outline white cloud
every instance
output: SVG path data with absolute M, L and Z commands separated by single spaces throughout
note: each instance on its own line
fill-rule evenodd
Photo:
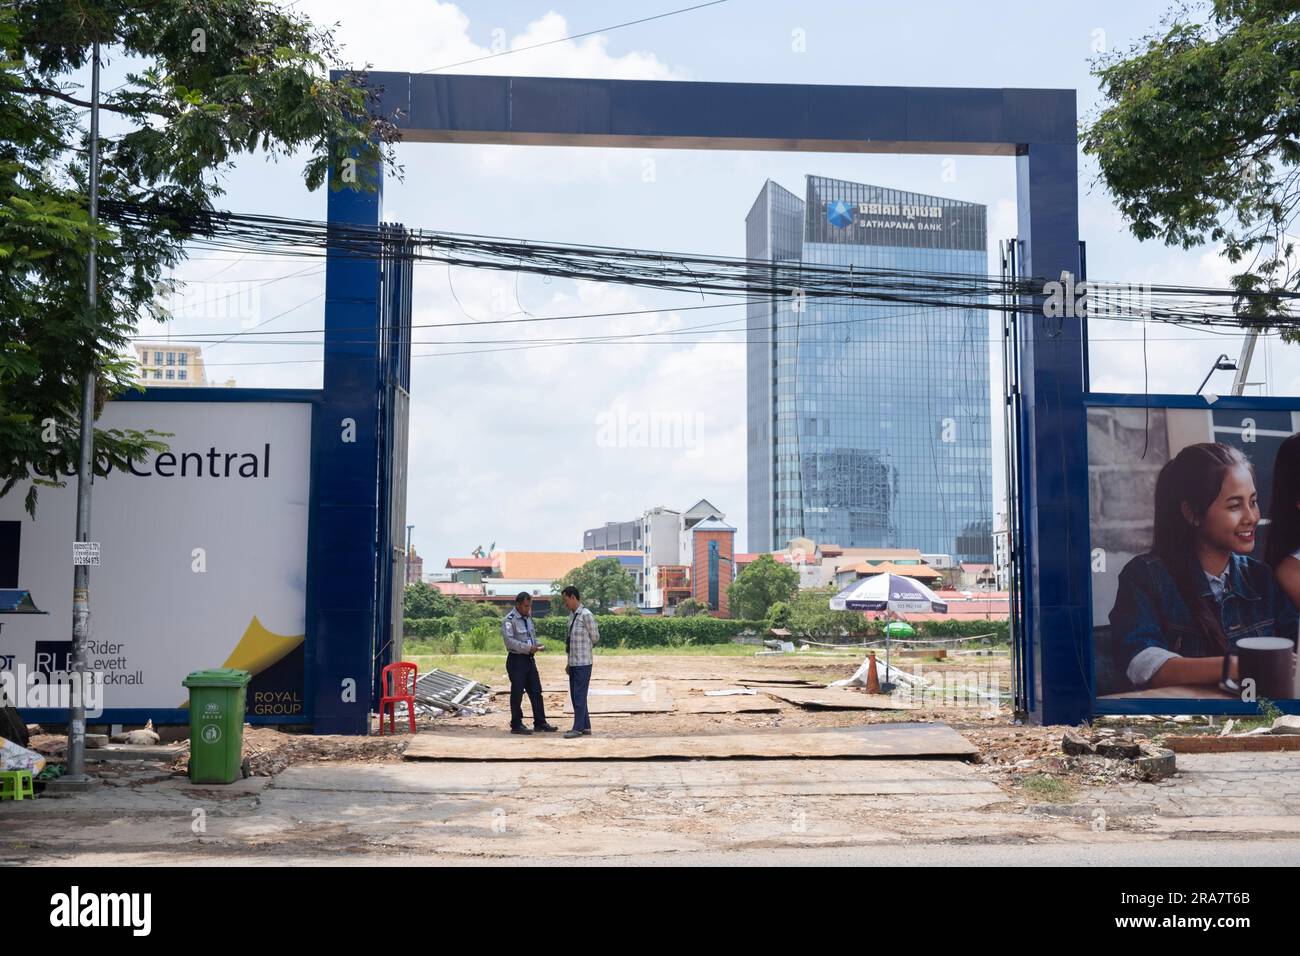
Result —
M 493 539 L 511 549 L 578 549 L 583 529 L 611 520 L 629 520 L 654 505 L 685 507 L 706 496 L 744 526 L 744 354 L 742 345 L 673 344 L 578 345 L 522 349 L 504 342 L 665 331 L 743 316 L 743 309 L 702 310 L 510 325 L 486 325 L 472 320 L 512 317 L 517 308 L 513 275 L 461 270 L 452 273 L 458 306 L 452 300 L 444 268 L 417 273 L 418 323 L 472 322 L 455 329 L 418 329 L 414 340 L 458 343 L 416 347 L 416 352 L 476 352 L 480 354 L 415 359 L 408 520 L 417 526 L 426 553 L 436 561 Z M 662 300 L 654 294 L 629 287 L 526 279 L 520 296 L 536 316 L 637 311 L 654 307 Z M 657 431 L 637 430 L 637 416 L 667 424 Z M 701 334 L 688 331 L 681 339 L 698 342 Z
M 625 79 L 681 79 L 685 74 L 668 66 L 650 51 L 634 51 L 619 55 L 610 53 L 608 36 L 598 34 L 576 40 L 563 40 L 575 31 L 563 15 L 551 10 L 512 35 L 503 24 L 472 20 L 458 5 L 420 0 L 305 0 L 297 8 L 319 24 L 338 24 L 337 34 L 345 58 L 355 66 L 371 65 L 376 70 L 418 72 L 464 63 L 438 72 L 506 75 L 594 77 Z

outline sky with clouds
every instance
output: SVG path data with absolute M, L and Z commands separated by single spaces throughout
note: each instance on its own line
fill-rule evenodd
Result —
M 432 568 L 479 545 L 541 550 L 577 550 L 585 527 L 631 518 L 656 505 L 684 508 L 707 497 L 745 534 L 745 433 L 743 307 L 699 310 L 700 296 L 657 294 L 643 290 L 421 264 L 415 268 L 415 324 L 470 323 L 417 330 L 413 372 L 408 517 L 415 545 Z M 517 52 L 443 70 L 456 73 L 833 84 L 1076 88 L 1083 117 L 1098 100 L 1088 64 L 1099 48 L 1122 49 L 1157 26 L 1167 4 L 1156 2 L 1039 3 L 1016 0 L 991 5 L 923 0 L 908 4 L 740 0 L 572 41 L 547 42 L 688 5 L 684 3 L 505 2 L 443 3 L 420 0 L 300 0 L 294 8 L 335 29 L 348 60 L 386 70 L 425 71 L 510 50 Z M 398 147 L 403 177 L 385 184 L 384 219 L 417 227 L 536 239 L 742 256 L 746 212 L 767 177 L 802 195 L 805 174 L 824 175 L 983 203 L 988 206 L 990 243 L 1015 235 L 1014 167 L 1008 158 L 724 152 L 409 144 Z M 318 329 L 323 321 L 323 269 L 313 263 L 202 250 L 177 273 L 189 282 L 174 324 L 140 330 L 152 339 L 252 328 L 288 332 Z M 1081 224 L 1092 278 L 1223 286 L 1229 271 L 1212 249 L 1176 250 L 1132 239 L 1085 159 L 1082 163 Z M 206 350 L 210 377 L 249 386 L 319 386 L 321 349 L 304 333 L 302 346 L 233 341 Z M 225 176 L 227 209 L 325 219 L 325 194 L 305 191 L 296 162 L 247 157 Z M 1239 338 L 1154 328 L 1145 374 L 1153 391 L 1192 392 L 1219 352 L 1238 353 Z M 1096 391 L 1142 391 L 1144 372 L 1139 330 L 1094 322 L 1090 369 Z M 1296 349 L 1266 340 L 1257 353 L 1250 392 L 1296 395 L 1300 373 Z M 540 339 L 680 329 L 705 322 L 726 322 L 717 333 L 679 335 L 682 341 L 563 346 Z M 488 318 L 644 311 L 660 312 L 518 326 L 474 326 Z M 104 87 L 120 83 L 126 62 L 107 64 Z M 651 417 L 661 428 L 637 431 Z

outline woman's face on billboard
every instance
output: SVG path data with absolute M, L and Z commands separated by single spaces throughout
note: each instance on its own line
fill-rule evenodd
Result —
M 1255 485 L 1250 470 L 1237 465 L 1226 472 L 1218 496 L 1197 523 L 1199 535 L 1204 543 L 1216 549 L 1232 553 L 1250 554 L 1255 548 L 1255 532 L 1260 516 Z

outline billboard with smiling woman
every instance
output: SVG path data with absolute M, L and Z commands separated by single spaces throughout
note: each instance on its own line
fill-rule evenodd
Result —
M 1216 701 L 1248 703 L 1296 699 L 1296 646 L 1300 615 L 1300 412 L 1269 402 L 1254 408 L 1237 401 L 1204 407 L 1145 407 L 1098 404 L 1088 409 L 1088 450 L 1095 682 L 1098 701 L 1140 699 Z

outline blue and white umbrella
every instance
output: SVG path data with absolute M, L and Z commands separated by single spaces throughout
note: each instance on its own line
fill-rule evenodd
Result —
M 830 609 L 835 610 L 866 611 L 891 611 L 898 614 L 919 613 L 947 613 L 948 605 L 926 586 L 909 577 L 891 573 L 882 573 L 861 579 L 851 584 L 830 599 Z
M 830 599 L 830 609 L 835 610 L 864 611 L 888 611 L 896 614 L 921 613 L 947 613 L 948 605 L 937 597 L 929 588 L 912 578 L 892 573 L 882 573 L 857 580 Z M 890 627 L 885 627 L 886 646 L 886 683 L 881 686 L 885 690 L 892 690 L 890 659 Z

